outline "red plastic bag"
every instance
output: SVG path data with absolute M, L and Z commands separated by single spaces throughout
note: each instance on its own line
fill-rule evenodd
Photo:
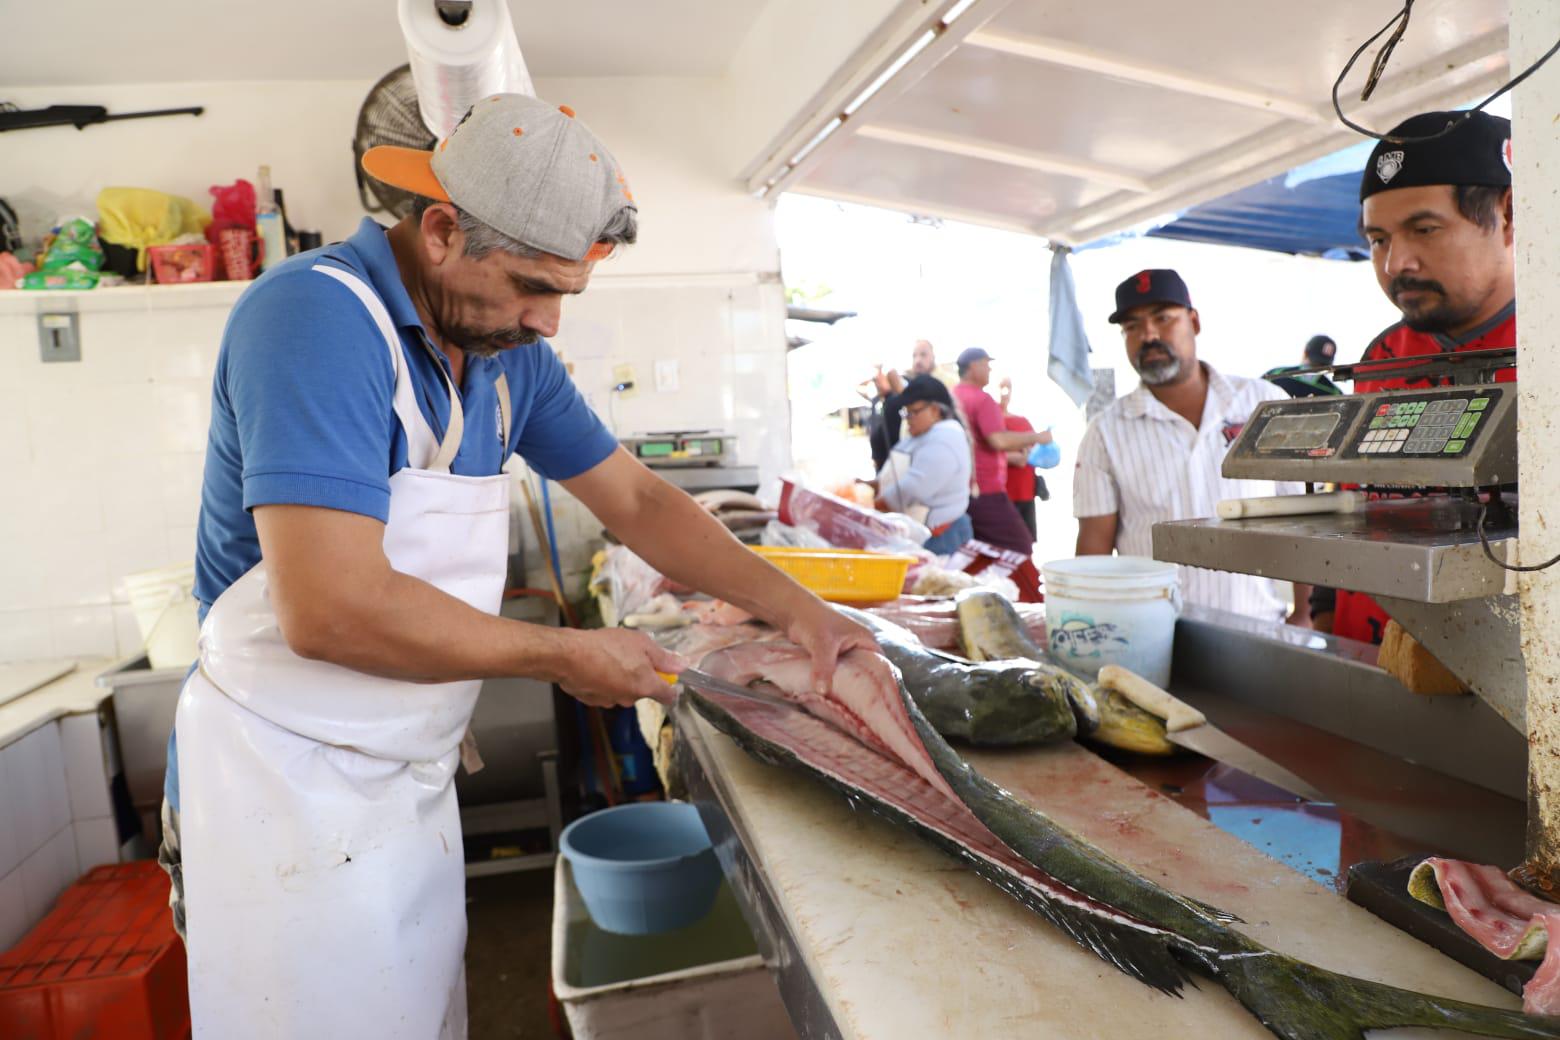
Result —
M 225 228 L 245 228 L 253 231 L 255 227 L 256 194 L 253 185 L 241 178 L 229 186 L 214 185 L 208 190 L 213 198 L 212 220 L 205 233 L 208 239 L 214 246 L 218 244 L 218 233 Z

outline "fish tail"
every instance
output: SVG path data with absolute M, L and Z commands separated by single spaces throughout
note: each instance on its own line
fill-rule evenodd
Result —
M 1216 956 L 1209 965 L 1224 986 L 1273 1033 L 1288 1040 L 1364 1040 L 1366 1030 L 1406 1027 L 1453 1029 L 1479 1036 L 1525 1040 L 1560 1037 L 1560 1018 L 1536 1016 L 1423 994 L 1332 972 L 1265 949 Z

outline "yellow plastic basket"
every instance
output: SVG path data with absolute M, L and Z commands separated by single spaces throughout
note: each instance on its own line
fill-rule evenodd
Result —
M 914 556 L 847 549 L 813 549 L 782 547 L 754 547 L 753 550 L 823 599 L 833 602 L 868 603 L 892 601 L 901 595 L 908 567 L 916 560 Z

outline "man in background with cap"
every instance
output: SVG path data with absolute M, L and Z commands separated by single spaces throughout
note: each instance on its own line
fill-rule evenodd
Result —
M 1323 396 L 1341 395 L 1344 391 L 1323 374 L 1303 371 L 1307 368 L 1331 366 L 1335 361 L 1336 345 L 1331 338 L 1324 335 L 1317 335 L 1310 338 L 1303 349 L 1302 364 L 1298 366 L 1280 366 L 1265 372 L 1262 378 L 1274 383 L 1292 397 Z
M 956 379 L 942 366 L 937 364 L 933 343 L 920 338 L 913 344 L 910 367 L 905 373 L 878 365 L 871 381 L 877 393 L 872 402 L 873 414 L 869 422 L 869 444 L 875 469 L 881 469 L 894 445 L 898 444 L 901 434 L 900 417 L 899 413 L 904 403 L 898 397 L 905 389 L 908 382 L 920 375 L 932 375 L 947 387 L 956 386 Z
M 637 238 L 637 209 L 613 155 L 569 110 L 518 94 L 482 99 L 434 152 L 378 147 L 363 157 L 368 174 L 418 196 L 414 212 L 387 231 L 368 219 L 348 241 L 294 257 L 264 275 L 235 303 L 219 352 L 198 534 L 196 593 L 204 616 L 199 661 L 181 692 L 170 756 L 162 858 L 172 877 L 175 920 L 186 937 L 194 1037 L 464 1037 L 464 861 L 453 779 L 482 678 L 526 676 L 557 684 L 591 705 L 623 705 L 669 693 L 657 672 L 678 673 L 685 663 L 635 631 L 552 628 L 498 617 L 507 568 L 510 478 L 500 470 L 512 453 L 566 488 L 653 567 L 685 584 L 717 595 L 772 623 L 813 654 L 815 683 L 826 686 L 841 652 L 877 646 L 872 637 L 741 546 L 696 503 L 640 466 L 591 412 L 543 337 L 557 333 L 563 297 L 585 291 L 595 263 Z
M 1129 363 L 1141 376 L 1141 386 L 1111 405 L 1090 424 L 1079 447 L 1075 471 L 1073 511 L 1080 523 L 1076 554 L 1152 556 L 1152 527 L 1157 522 L 1215 516 L 1218 500 L 1300 492 L 1299 485 L 1224 478 L 1220 469 L 1226 452 L 1255 407 L 1263 401 L 1284 398 L 1283 392 L 1266 381 L 1223 374 L 1197 359 L 1196 339 L 1201 323 L 1183 279 L 1174 270 L 1157 269 L 1138 272 L 1116 287 L 1116 309 L 1108 320 L 1120 326 Z M 1306 586 L 1296 586 L 1294 611 L 1290 612 L 1276 582 L 1266 578 L 1181 566 L 1181 590 L 1185 601 L 1274 621 L 1305 624 L 1309 616 Z
M 1377 142 L 1361 178 L 1361 223 L 1379 285 L 1404 317 L 1373 339 L 1361 360 L 1374 361 L 1516 346 L 1513 211 L 1510 121 L 1487 113 L 1429 112 L 1406 119 L 1387 135 L 1408 140 Z M 1318 589 L 1312 599 L 1319 627 L 1350 638 L 1381 644 L 1391 620 L 1375 601 L 1362 593 Z M 1429 380 L 1357 380 L 1357 392 L 1427 387 Z M 1514 380 L 1515 366 L 1497 372 L 1497 381 Z M 1436 134 L 1466 116 L 1453 130 L 1430 140 L 1414 140 Z M 1408 639 L 1409 656 L 1424 653 Z
M 1049 442 L 1052 438 L 1048 431 L 1022 433 L 1007 430 L 1001 406 L 984 388 L 989 384 L 991 357 L 985 350 L 975 347 L 960 352 L 956 362 L 960 381 L 952 390 L 967 423 L 973 443 L 976 496 L 971 499 L 968 509 L 975 539 L 1028 556 L 1032 551 L 1034 539 L 1007 493 L 1007 462 L 1005 452 L 1026 451 L 1034 445 Z

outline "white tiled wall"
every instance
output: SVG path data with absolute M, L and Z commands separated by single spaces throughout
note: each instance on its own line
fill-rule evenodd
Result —
M 140 646 L 122 579 L 127 574 L 192 557 L 212 368 L 228 306 L 221 298 L 213 305 L 151 310 L 85 307 L 78 317 L 83 355 L 80 363 L 44 364 L 39 360 L 35 316 L 9 300 L 0 312 L 0 465 L 7 474 L 6 508 L 0 511 L 0 661 L 79 656 L 112 657 Z
M 60 727 L 53 722 L 0 749 L 0 951 L 9 947 L 47 913 L 61 891 L 78 877 L 80 871 Z
M 129 655 L 142 645 L 123 582 L 125 574 L 192 559 L 214 363 L 230 301 L 219 293 L 156 297 L 149 307 L 139 293 L 128 302 L 80 301 L 81 363 L 41 363 L 31 302 L 0 293 L 0 470 L 8 474 L 4 508 L 0 508 L 0 662 L 55 657 Z M 773 482 L 790 459 L 781 286 L 750 274 L 684 280 L 598 277 L 590 292 L 567 301 L 557 345 L 593 407 L 621 433 L 720 426 L 739 435 L 742 463 L 760 466 L 762 479 Z M 573 540 L 596 537 L 600 528 L 586 517 L 570 519 L 567 501 L 559 507 L 566 570 L 577 576 L 589 560 L 590 546 Z M 615 364 L 634 365 L 637 393 L 607 402 Z M 677 360 L 680 384 L 675 392 L 655 391 L 654 361 Z

